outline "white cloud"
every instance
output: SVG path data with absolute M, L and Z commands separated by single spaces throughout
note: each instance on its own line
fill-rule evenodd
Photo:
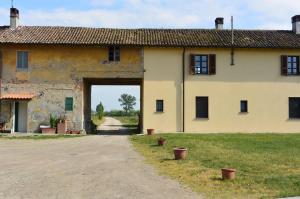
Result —
M 221 0 L 86 0 L 92 7 L 88 10 L 70 10 L 66 8 L 50 10 L 21 10 L 21 23 L 27 25 L 52 25 L 75 26 L 110 27 L 135 28 L 139 27 L 178 28 L 210 28 L 214 27 L 214 19 L 220 16 L 225 17 L 225 27 L 230 27 L 230 16 L 235 15 L 235 23 L 237 28 L 249 28 L 290 29 L 291 26 L 290 17 L 300 11 L 300 4 L 296 3 L 298 0 L 264 0 L 233 0 L 229 1 Z M 9 10 L 0 9 L 0 24 L 7 24 L 9 21 Z

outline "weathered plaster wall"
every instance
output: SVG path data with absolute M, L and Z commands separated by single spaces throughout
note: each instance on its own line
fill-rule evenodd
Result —
M 78 129 L 82 129 L 84 121 L 83 106 L 84 108 L 83 78 L 140 78 L 143 76 L 142 63 L 142 50 L 138 48 L 121 48 L 121 62 L 108 62 L 108 48 L 102 47 L 73 47 L 51 46 L 2 46 L 3 58 L 3 82 L 1 86 L 1 90 L 3 94 L 8 93 L 34 93 L 36 96 L 28 104 L 28 131 L 38 131 L 38 126 L 42 123 L 48 123 L 50 113 L 58 115 L 66 114 L 70 122 L 71 128 Z M 28 71 L 18 71 L 16 68 L 16 52 L 19 50 L 25 50 L 29 52 L 29 66 Z M 74 97 L 74 111 L 65 113 L 65 97 Z

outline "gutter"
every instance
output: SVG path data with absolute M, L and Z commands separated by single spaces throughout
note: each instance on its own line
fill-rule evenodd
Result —
M 182 101 L 183 106 L 182 111 L 182 132 L 185 132 L 185 68 L 186 70 L 185 64 L 186 66 L 185 62 L 186 48 L 183 48 L 182 61 L 182 87 L 183 85 L 182 92 L 182 97 L 183 103 Z

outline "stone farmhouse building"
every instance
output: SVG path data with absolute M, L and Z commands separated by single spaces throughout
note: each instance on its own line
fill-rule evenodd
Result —
M 91 85 L 139 85 L 141 92 L 141 123 L 143 131 L 152 127 L 158 132 L 193 132 L 206 133 L 229 132 L 300 132 L 300 77 L 299 67 L 300 45 L 300 15 L 293 16 L 291 30 L 231 30 L 223 29 L 223 18 L 216 18 L 214 29 L 122 29 L 32 26 L 19 26 L 19 11 L 15 8 L 10 9 L 10 26 L 0 26 L 1 120 L 6 122 L 6 129 L 15 132 L 39 132 L 39 125 L 48 123 L 50 114 L 67 116 L 70 128 L 89 131 L 91 126 Z

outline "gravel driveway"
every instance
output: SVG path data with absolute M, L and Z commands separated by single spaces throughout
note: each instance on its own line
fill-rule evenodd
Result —
M 200 197 L 188 189 L 182 187 L 176 182 L 165 177 L 159 176 L 150 166 L 145 164 L 142 157 L 134 151 L 128 140 L 128 136 L 117 135 L 103 136 L 89 136 L 77 138 L 50 140 L 8 140 L 0 139 L 0 198 L 45 199 L 49 198 L 64 199 L 70 198 L 75 199 L 79 198 L 90 199 L 95 198 L 100 199 L 104 198 L 111 199 L 117 198 L 140 199 L 148 198 L 159 199 L 171 199 L 198 198 Z

